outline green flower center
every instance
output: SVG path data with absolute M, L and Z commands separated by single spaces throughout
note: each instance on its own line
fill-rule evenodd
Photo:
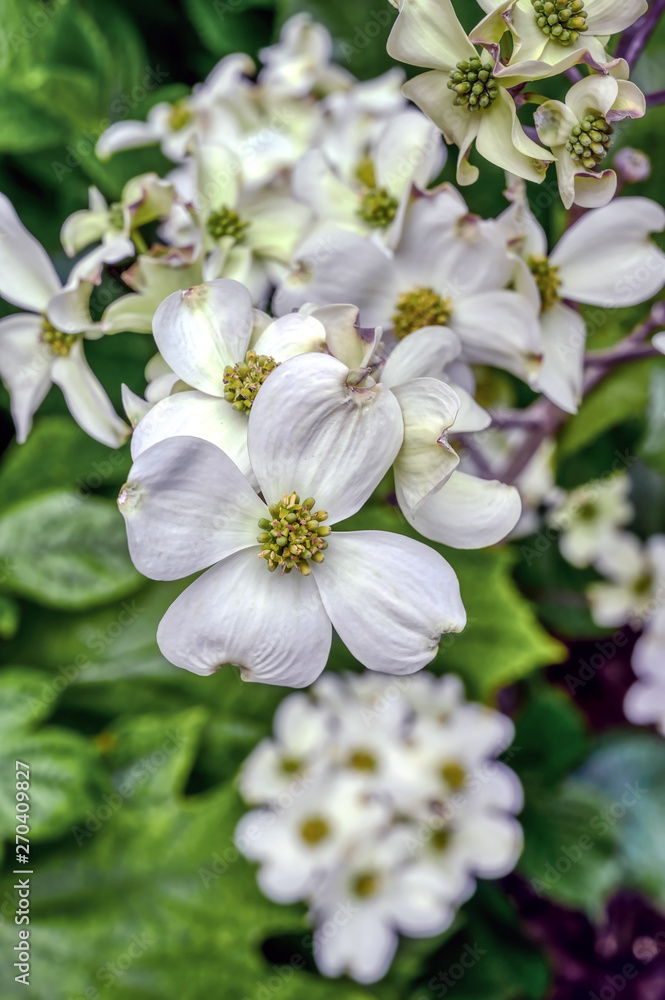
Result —
M 466 780 L 466 770 L 456 761 L 450 761 L 442 765 L 440 769 L 441 776 L 447 785 L 451 788 L 455 790 L 462 788 Z
M 435 293 L 431 288 L 418 287 L 400 295 L 397 301 L 396 312 L 392 318 L 395 332 L 398 339 L 402 339 L 409 333 L 427 326 L 442 326 L 446 324 L 452 312 L 452 303 L 450 299 L 445 299 Z
M 178 131 L 184 128 L 192 119 L 192 115 L 189 109 L 187 99 L 183 98 L 173 104 L 169 119 L 169 125 L 173 131 Z
M 378 890 L 380 883 L 379 879 L 373 872 L 367 872 L 359 875 L 353 880 L 351 888 L 354 895 L 361 898 L 367 898 L 375 895 Z
M 542 302 L 542 311 L 545 312 L 561 299 L 558 293 L 561 282 L 558 276 L 559 268 L 550 264 L 547 256 L 535 255 L 528 258 L 528 265 L 534 277 L 540 293 Z
M 257 354 L 251 350 L 246 353 L 245 361 L 224 368 L 223 381 L 225 387 L 224 394 L 225 399 L 236 409 L 243 412 L 248 412 L 251 408 L 257 393 L 267 378 L 280 364 L 271 357 Z
M 311 573 L 310 563 L 322 563 L 325 557 L 323 551 L 327 546 L 326 536 L 332 531 L 329 526 L 322 524 L 329 515 L 324 511 L 314 511 L 315 502 L 314 498 L 307 498 L 302 504 L 297 493 L 287 494 L 276 504 L 269 507 L 271 519 L 263 518 L 257 522 L 262 531 L 256 538 L 262 547 L 258 557 L 266 559 L 269 571 L 274 571 L 279 567 L 282 574 L 295 569 L 304 575 Z
M 285 774 L 297 774 L 302 768 L 302 763 L 300 760 L 293 758 L 283 758 L 280 763 L 280 770 Z
M 109 207 L 109 222 L 115 229 L 122 230 L 124 227 L 124 213 L 122 204 L 118 202 L 114 202 Z
M 470 111 L 488 108 L 499 94 L 498 86 L 493 75 L 489 69 L 484 67 L 479 56 L 471 59 L 459 61 L 449 75 L 448 88 L 456 93 L 454 104 L 458 106 L 465 107 Z
M 237 242 L 242 242 L 250 225 L 250 221 L 245 221 L 241 219 L 237 212 L 224 205 L 219 211 L 212 213 L 207 222 L 207 230 L 214 239 L 220 239 L 224 237 L 231 237 Z
M 388 193 L 386 189 L 379 189 L 373 188 L 363 195 L 358 215 L 373 228 L 385 228 L 394 220 L 398 207 L 398 201 Z
M 313 846 L 319 843 L 327 837 L 328 837 L 331 831 L 328 822 L 320 816 L 313 816 L 305 820 L 300 827 L 300 834 L 305 843 Z
M 377 769 L 377 763 L 376 759 L 372 753 L 366 750 L 355 750 L 349 758 L 348 763 L 351 768 L 361 771 L 372 772 Z
M 449 831 L 444 828 L 436 831 L 433 834 L 430 843 L 434 850 L 439 851 L 446 850 L 450 842 L 450 836 Z
M 654 582 L 653 574 L 649 572 L 646 572 L 637 579 L 633 585 L 633 592 L 638 596 L 642 596 L 648 593 L 652 590 Z
M 76 341 L 80 339 L 81 334 L 69 334 L 61 332 L 52 325 L 48 319 L 44 318 L 42 323 L 41 338 L 42 342 L 47 344 L 53 354 L 62 357 L 67 357 Z
M 586 22 L 587 14 L 584 8 L 584 0 L 550 0 L 546 3 L 541 0 L 532 0 L 536 21 L 542 32 L 558 43 L 565 46 L 577 41 L 581 33 L 589 30 Z
M 598 514 L 598 509 L 596 504 L 592 501 L 587 501 L 578 508 L 577 515 L 578 518 L 583 521 L 588 522 L 595 520 Z
M 573 128 L 566 144 L 566 148 L 574 162 L 580 162 L 588 170 L 594 169 L 604 160 L 612 143 L 613 128 L 602 115 L 592 114 L 588 115 L 577 125 Z

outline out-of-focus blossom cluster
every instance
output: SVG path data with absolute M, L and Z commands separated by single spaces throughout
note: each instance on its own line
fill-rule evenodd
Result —
M 345 973 L 362 982 L 374 982 L 388 970 L 401 934 L 417 937 L 439 934 L 450 925 L 460 904 L 473 893 L 477 877 L 498 877 L 513 869 L 522 848 L 522 831 L 514 816 L 522 807 L 522 788 L 513 771 L 496 758 L 510 747 L 514 726 L 506 716 L 465 700 L 461 683 L 453 674 L 440 679 L 424 673 L 401 681 L 383 677 L 328 674 L 313 686 L 311 696 L 291 695 L 282 702 L 275 717 L 273 737 L 261 742 L 243 765 L 239 785 L 246 801 L 256 807 L 243 817 L 235 834 L 240 851 L 259 864 L 258 879 L 263 893 L 280 902 L 307 901 L 314 932 L 314 954 L 321 971 L 333 977 Z

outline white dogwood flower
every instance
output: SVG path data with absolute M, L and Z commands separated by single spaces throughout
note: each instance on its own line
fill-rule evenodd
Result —
M 276 717 L 275 737 L 252 754 L 240 772 L 241 787 L 249 770 L 250 801 L 255 804 L 263 761 L 264 807 L 247 812 L 236 829 L 236 842 L 242 854 L 259 863 L 258 882 L 265 894 L 281 903 L 305 899 L 314 928 L 314 954 L 320 970 L 328 976 L 348 975 L 364 984 L 376 981 L 388 971 L 398 944 L 398 934 L 420 938 L 441 933 L 451 925 L 458 907 L 473 893 L 477 877 L 497 878 L 513 869 L 522 847 L 522 831 L 514 816 L 522 808 L 522 789 L 514 773 L 496 759 L 513 741 L 513 725 L 507 717 L 465 700 L 462 685 L 454 675 L 439 678 L 423 673 L 398 680 L 384 676 L 330 675 L 321 677 L 311 689 L 312 724 L 306 725 L 306 697 L 294 694 L 283 701 Z M 307 731 L 307 762 L 316 772 L 304 792 L 294 782 L 276 797 L 271 779 L 284 744 L 284 718 L 295 717 L 297 731 Z
M 506 250 L 504 234 L 493 220 L 483 221 L 470 214 L 462 196 L 446 184 L 441 189 L 411 201 L 406 212 L 400 241 L 393 251 L 357 234 L 336 229 L 314 234 L 300 246 L 292 271 L 277 290 L 272 307 L 281 315 L 310 301 L 322 304 L 349 301 L 358 306 L 363 325 L 393 329 L 398 340 L 423 327 L 449 327 L 462 343 L 461 361 L 497 365 L 529 381 L 538 371 L 541 350 L 538 318 L 529 302 L 521 294 L 505 288 L 514 266 Z
M 332 62 L 333 44 L 330 34 L 323 25 L 314 21 L 310 14 L 302 12 L 288 19 L 281 29 L 279 40 L 276 44 L 262 49 L 259 53 L 263 66 L 258 76 L 258 83 L 278 96 L 284 98 L 303 98 L 315 91 L 320 95 L 348 90 L 355 82 L 354 77 L 347 71 Z
M 642 198 L 620 198 L 602 208 L 588 212 L 568 229 L 549 254 L 546 233 L 530 210 L 523 184 L 512 184 L 510 195 L 513 203 L 498 219 L 505 232 L 509 248 L 517 257 L 516 286 L 540 314 L 543 351 L 543 361 L 533 385 L 568 413 L 576 412 L 581 399 L 586 341 L 586 327 L 582 315 L 566 303 L 575 302 L 614 308 L 637 304 L 648 300 L 665 285 L 665 255 L 649 237 L 665 228 L 665 211 L 658 203 Z M 615 238 L 620 231 L 621 241 Z
M 451 0 L 399 0 L 399 13 L 388 40 L 388 53 L 396 60 L 431 70 L 408 81 L 403 88 L 405 95 L 423 110 L 441 130 L 447 142 L 458 145 L 457 183 L 463 186 L 477 181 L 479 170 L 467 160 L 474 140 L 479 154 L 491 162 L 524 178 L 540 183 L 544 178 L 548 163 L 554 158 L 527 136 L 518 120 L 515 103 L 508 89 L 530 79 L 528 75 L 494 76 L 494 58 L 485 49 L 479 54 L 464 31 L 455 13 Z
M 106 331 L 104 325 L 91 319 L 89 302 L 93 286 L 99 284 L 104 263 L 121 261 L 134 253 L 130 240 L 121 238 L 105 244 L 77 263 L 63 286 L 47 253 L 22 224 L 8 198 L 0 194 L 0 296 L 20 309 L 29 310 L 0 319 L 0 376 L 10 392 L 12 413 L 19 443 L 25 441 L 31 428 L 33 417 L 53 383 L 61 389 L 72 416 L 90 436 L 111 447 L 119 447 L 129 434 L 129 428 L 116 414 L 103 388 L 86 361 L 83 349 L 83 339 L 99 339 Z
M 147 223 L 163 218 L 169 214 L 174 198 L 174 190 L 169 181 L 160 179 L 155 173 L 149 173 L 132 178 L 124 187 L 119 200 L 109 205 L 97 187 L 89 187 L 89 208 L 75 212 L 62 225 L 61 240 L 67 256 L 73 256 L 83 248 L 100 241 L 108 243 L 123 237 L 132 239 L 137 228 Z M 140 248 L 143 239 L 138 235 L 137 241 Z
M 634 510 L 628 498 L 631 486 L 629 477 L 624 474 L 617 474 L 587 483 L 568 493 L 547 515 L 547 522 L 560 533 L 558 546 L 565 559 L 573 565 L 579 567 L 589 566 L 605 551 L 615 544 L 622 528 L 633 518 Z
M 228 663 L 239 664 L 244 679 L 305 687 L 323 671 L 331 643 L 331 622 L 354 656 L 367 667 L 385 672 L 411 673 L 435 657 L 441 633 L 461 630 L 465 620 L 455 573 L 441 556 L 424 544 L 385 531 L 331 532 L 331 526 L 359 511 L 394 460 L 403 436 L 402 414 L 394 395 L 378 385 L 361 389 L 349 383 L 350 369 L 330 356 L 307 354 L 285 361 L 256 396 L 249 417 L 248 454 L 264 502 L 224 451 L 198 437 L 171 437 L 141 452 L 118 499 L 125 518 L 131 555 L 139 571 L 155 579 L 177 579 L 211 566 L 168 610 L 158 628 L 158 642 L 165 656 L 177 665 L 205 675 Z M 278 393 L 265 394 L 276 375 L 282 377 Z
M 251 83 L 245 78 L 255 70 L 254 62 L 246 54 L 236 53 L 221 60 L 213 69 L 204 82 L 197 85 L 190 95 L 174 103 L 160 102 L 151 109 L 145 122 L 134 120 L 119 121 L 109 126 L 97 142 L 96 153 L 103 160 L 120 151 L 159 143 L 165 156 L 178 163 L 186 159 L 192 139 L 219 134 L 230 128 L 237 129 L 237 120 L 250 100 L 248 93 Z
M 313 212 L 317 227 L 339 226 L 366 235 L 373 235 L 392 247 L 399 239 L 403 219 L 413 185 L 424 189 L 440 171 L 446 157 L 439 132 L 427 118 L 415 109 L 406 109 L 386 123 L 356 164 L 343 163 L 338 170 L 328 160 L 323 150 L 314 149 L 306 153 L 294 169 L 292 185 L 295 196 L 308 205 Z
M 594 74 L 575 83 L 567 93 L 565 103 L 549 100 L 540 105 L 533 115 L 539 139 L 552 150 L 555 157 L 560 196 L 567 210 L 574 204 L 588 208 L 599 207 L 608 203 L 615 194 L 617 182 L 615 171 L 608 169 L 598 170 L 612 144 L 613 123 L 627 118 L 640 118 L 647 108 L 644 96 L 635 85 L 624 79 L 616 79 L 612 76 Z
M 650 725 L 655 724 L 661 734 L 665 735 L 665 671 L 663 667 L 665 660 L 665 537 L 661 535 L 651 536 L 647 543 L 649 585 L 640 597 L 638 617 L 644 624 L 644 629 L 633 650 L 631 664 L 637 679 L 627 692 L 624 704 L 624 711 L 628 720 L 638 725 Z
M 630 27 L 647 9 L 647 0 L 624 0 L 620 3 L 607 3 L 602 0 L 477 0 L 488 15 L 470 33 L 471 41 L 485 46 L 495 59 L 494 72 L 498 78 L 519 74 L 530 80 L 557 75 L 583 61 L 596 70 L 606 71 L 620 63 L 607 54 L 606 47 L 610 36 Z M 506 64 L 500 61 L 502 39 L 507 30 L 512 34 L 513 50 Z

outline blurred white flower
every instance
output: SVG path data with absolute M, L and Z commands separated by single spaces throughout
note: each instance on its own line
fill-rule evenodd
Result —
M 622 531 L 616 535 L 611 546 L 603 550 L 594 561 L 594 568 L 606 578 L 606 582 L 592 583 L 587 591 L 593 619 L 599 626 L 616 627 L 629 623 L 636 628 L 640 628 L 643 622 L 650 617 L 649 608 L 657 581 L 656 559 L 662 558 L 663 537 L 655 536 L 644 545 L 635 535 Z
M 63 286 L 47 253 L 21 223 L 9 199 L 0 193 L 0 296 L 19 308 L 29 310 L 0 319 L 0 376 L 10 392 L 12 413 L 19 443 L 25 441 L 31 429 L 33 417 L 53 383 L 61 389 L 72 416 L 90 436 L 110 447 L 119 447 L 129 435 L 129 428 L 117 415 L 104 389 L 88 365 L 83 352 L 83 339 L 99 339 L 108 330 L 103 323 L 93 321 L 88 307 L 93 286 L 100 283 L 104 263 L 118 262 L 134 254 L 131 241 L 121 237 L 102 245 L 77 263 Z
M 623 534 L 620 530 L 633 519 L 634 509 L 628 497 L 631 487 L 630 478 L 624 474 L 615 474 L 602 479 L 591 481 L 570 492 L 548 512 L 547 523 L 559 532 L 559 548 L 565 559 L 573 565 L 579 567 L 589 566 L 612 547 Z
M 331 35 L 323 25 L 314 21 L 310 14 L 303 12 L 288 19 L 281 28 L 279 42 L 258 52 L 263 65 L 258 77 L 258 83 L 281 97 L 303 98 L 315 91 L 320 96 L 349 89 L 355 81 L 353 76 L 341 67 L 331 62 L 333 46 Z
M 628 690 L 624 703 L 624 712 L 630 721 L 638 725 L 656 725 L 660 733 L 665 736 L 665 536 L 657 535 L 650 538 L 647 543 L 649 582 L 649 588 L 640 597 L 638 611 L 638 620 L 634 624 L 638 627 L 640 618 L 643 623 L 643 632 L 633 650 L 631 665 L 638 679 Z
M 259 864 L 258 881 L 265 894 L 281 902 L 306 899 L 315 928 L 314 953 L 320 970 L 331 977 L 346 974 L 361 982 L 375 982 L 387 972 L 397 947 L 399 933 L 417 938 L 441 933 L 452 923 L 457 908 L 473 893 L 477 876 L 495 878 L 512 870 L 522 848 L 522 833 L 513 815 L 522 808 L 522 789 L 514 773 L 495 758 L 509 746 L 514 732 L 509 718 L 465 700 L 461 683 L 454 675 L 440 679 L 426 673 L 399 679 L 377 676 L 327 675 L 313 686 L 308 708 L 317 724 L 308 727 L 307 758 L 311 779 L 306 792 L 293 780 L 277 799 L 270 786 L 274 758 L 283 752 L 283 718 L 293 710 L 303 730 L 307 700 L 301 695 L 287 697 L 277 714 L 275 739 L 265 741 L 251 754 L 240 773 L 241 788 L 250 783 L 249 801 L 256 805 L 260 770 L 264 768 L 264 807 L 247 813 L 235 831 L 239 850 Z

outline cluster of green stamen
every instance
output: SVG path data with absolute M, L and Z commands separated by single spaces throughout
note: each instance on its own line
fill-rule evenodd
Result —
M 480 57 L 474 57 L 468 60 L 459 61 L 449 75 L 448 88 L 456 93 L 454 104 L 472 111 L 488 108 L 498 96 L 498 86 L 493 75 L 489 69 L 483 66 Z
M 174 131 L 179 131 L 185 127 L 192 120 L 192 114 L 190 110 L 186 99 L 181 99 L 173 104 L 171 112 L 169 116 L 169 122 L 170 128 Z
M 258 354 L 251 350 L 246 353 L 245 361 L 224 368 L 223 381 L 225 387 L 224 394 L 225 399 L 236 409 L 242 412 L 248 412 L 251 408 L 257 393 L 267 378 L 280 364 L 272 357 Z
M 348 757 L 348 766 L 355 770 L 369 772 L 374 772 L 377 768 L 377 762 L 375 757 L 369 750 L 361 749 L 357 749 Z
M 386 228 L 394 219 L 399 205 L 398 201 L 383 188 L 372 188 L 363 195 L 358 211 L 358 215 L 373 228 Z
M 327 547 L 326 537 L 331 531 L 329 526 L 322 524 L 329 515 L 324 511 L 314 511 L 315 502 L 314 498 L 307 498 L 301 504 L 299 496 L 295 493 L 285 495 L 278 503 L 268 507 L 272 519 L 262 518 L 258 523 L 263 532 L 257 536 L 257 540 L 263 546 L 258 556 L 265 559 L 269 570 L 273 571 L 279 568 L 282 574 L 287 573 L 294 569 L 307 576 L 311 572 L 310 563 L 320 563 L 324 561 L 324 551 Z
M 61 332 L 51 324 L 49 320 L 45 318 L 42 323 L 41 336 L 42 342 L 48 345 L 53 354 L 62 357 L 67 357 L 74 343 L 80 338 L 80 334 L 69 334 Z
M 237 242 L 242 242 L 251 222 L 242 219 L 235 210 L 223 206 L 220 210 L 211 214 L 207 222 L 207 230 L 214 239 L 220 239 L 226 237 L 231 237 Z
M 450 843 L 450 832 L 444 827 L 433 832 L 430 842 L 433 849 L 440 852 L 446 850 Z
M 396 312 L 392 318 L 396 338 L 401 339 L 410 333 L 427 326 L 441 326 L 446 324 L 451 314 L 451 300 L 442 298 L 430 288 L 418 287 L 400 295 L 397 301 Z
M 543 312 L 551 308 L 560 298 L 558 292 L 561 282 L 558 276 L 559 268 L 550 264 L 547 256 L 541 255 L 533 255 L 528 258 L 528 265 L 534 277 L 541 296 Z
M 314 846 L 328 837 L 331 831 L 328 822 L 323 818 L 319 816 L 311 816 L 302 822 L 300 826 L 300 833 L 302 840 L 310 846 Z
M 536 17 L 536 22 L 542 31 L 552 39 L 565 46 L 577 41 L 581 33 L 589 30 L 586 22 L 587 14 L 584 8 L 584 0 L 531 0 Z
M 612 143 L 613 128 L 602 115 L 588 114 L 580 123 L 573 128 L 565 147 L 574 161 L 579 162 L 587 169 L 593 169 L 603 161 Z

